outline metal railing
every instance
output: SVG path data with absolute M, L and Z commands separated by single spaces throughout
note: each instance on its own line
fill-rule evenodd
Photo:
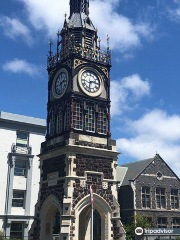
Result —
M 27 154 L 32 154 L 32 147 L 30 146 L 25 147 L 17 146 L 16 144 L 12 144 L 11 151 L 12 153 Z
M 68 47 L 67 47 L 60 52 L 62 53 L 48 56 L 48 60 L 47 65 L 48 68 L 52 68 L 53 67 L 64 58 L 69 57 L 71 53 L 72 54 L 76 55 L 78 57 L 82 58 L 96 62 L 103 64 L 111 64 L 111 51 L 109 50 L 106 51 L 108 52 L 102 51 L 101 51 L 98 49 L 93 49 L 93 48 L 78 46 L 72 45 Z

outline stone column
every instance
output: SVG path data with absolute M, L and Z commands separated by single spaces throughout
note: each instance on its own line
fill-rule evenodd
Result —
M 31 193 L 32 179 L 32 175 L 33 163 L 33 159 L 32 157 L 28 159 L 28 163 L 27 176 L 26 191 L 26 196 L 25 211 L 25 215 L 28 216 L 30 215 L 30 211 L 31 199 Z
M 28 240 L 28 236 L 29 226 L 29 221 L 25 221 L 27 222 L 24 222 L 24 240 Z
M 7 198 L 8 196 L 7 203 L 7 213 L 8 215 L 11 214 L 12 201 L 13 195 L 13 188 L 14 172 L 16 158 L 15 156 L 11 156 L 10 169 L 9 182 L 9 186 L 7 186 L 8 188 L 8 194 Z
M 11 224 L 11 220 L 9 220 L 7 221 L 6 230 L 6 238 L 9 239 L 10 237 L 10 230 Z

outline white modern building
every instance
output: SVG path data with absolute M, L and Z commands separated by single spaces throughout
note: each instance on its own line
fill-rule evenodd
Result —
M 40 175 L 38 154 L 40 153 L 40 144 L 44 141 L 46 128 L 46 124 L 45 120 L 41 119 L 18 115 L 4 112 L 0 112 L 0 231 L 3 231 L 6 238 L 11 238 L 28 239 L 28 233 L 34 218 L 35 205 L 37 203 L 39 187 Z

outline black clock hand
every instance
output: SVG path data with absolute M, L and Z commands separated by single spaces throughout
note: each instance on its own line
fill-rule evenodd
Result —
M 94 79 L 93 81 L 90 81 L 90 85 L 93 83 L 95 83 Z

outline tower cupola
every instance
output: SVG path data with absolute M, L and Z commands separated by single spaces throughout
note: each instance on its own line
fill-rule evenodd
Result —
M 70 15 L 71 17 L 73 13 L 85 13 L 88 17 L 89 13 L 89 0 L 70 0 Z

